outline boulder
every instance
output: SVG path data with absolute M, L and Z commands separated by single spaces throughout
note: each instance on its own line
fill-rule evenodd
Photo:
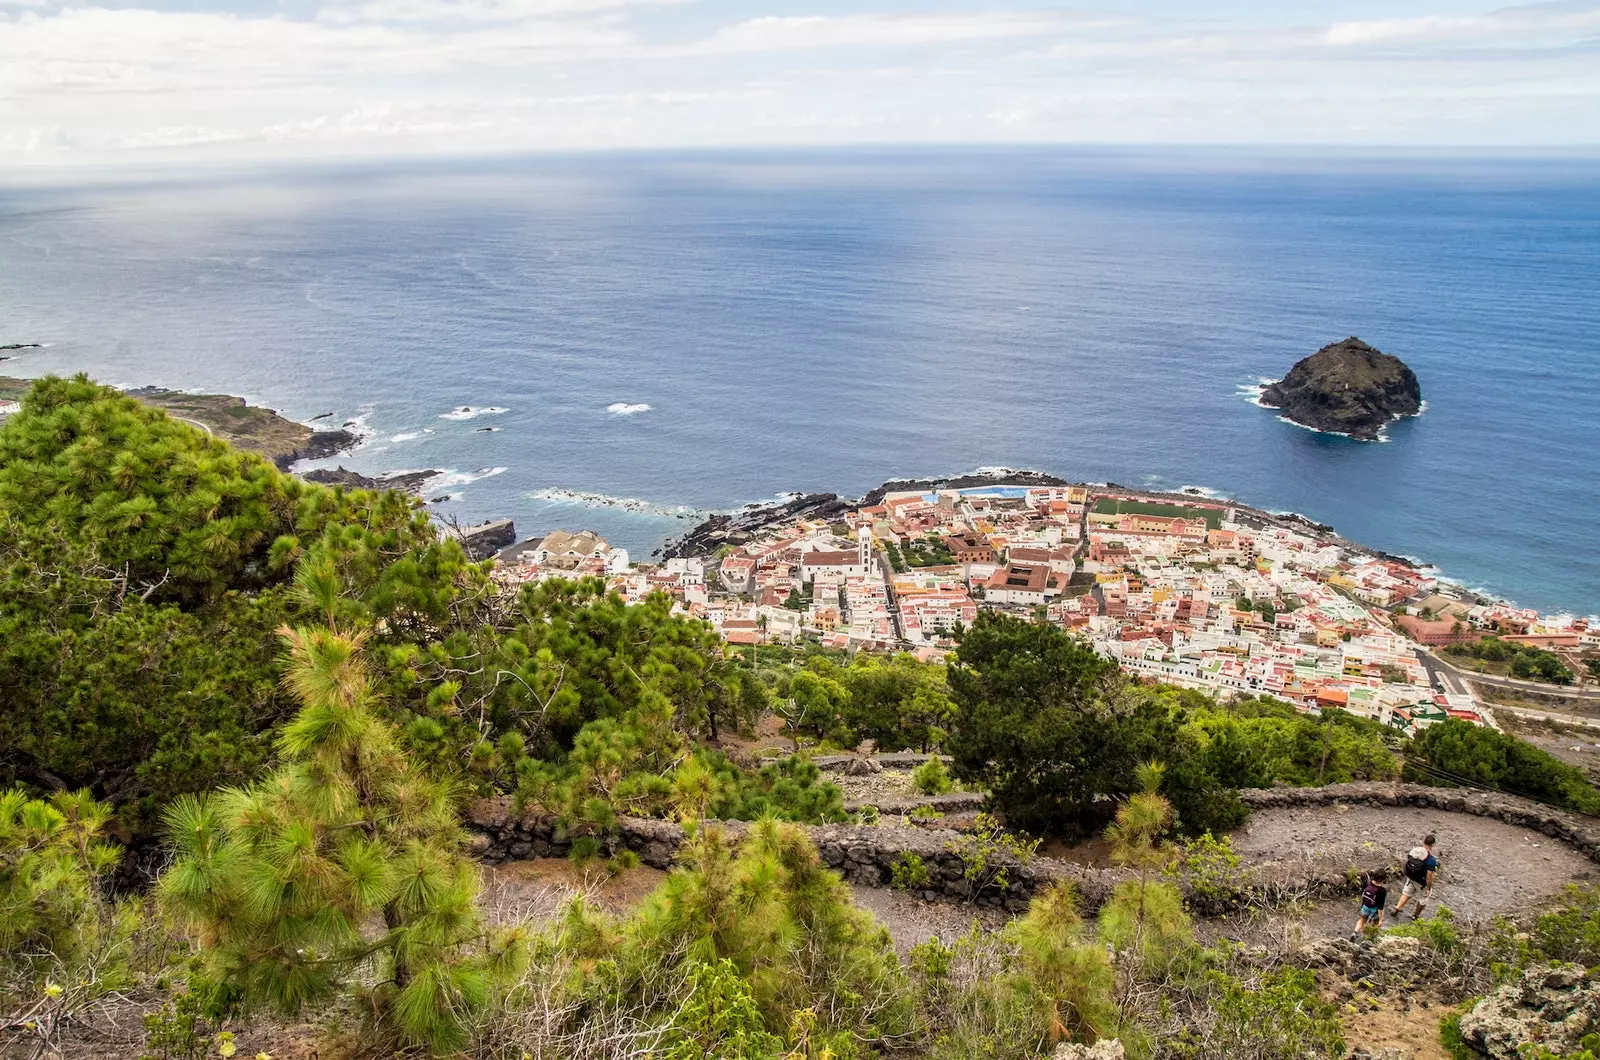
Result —
M 1546 965 L 1534 967 L 1477 1003 L 1460 1021 L 1461 1038 L 1472 1049 L 1490 1060 L 1518 1060 L 1520 1047 L 1528 1043 L 1540 1043 L 1558 1055 L 1578 1051 L 1582 1038 L 1600 1028 L 1600 984 L 1589 979 L 1582 968 L 1568 965 Z

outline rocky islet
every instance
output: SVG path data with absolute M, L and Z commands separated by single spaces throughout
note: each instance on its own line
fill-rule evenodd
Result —
M 1263 387 L 1259 400 L 1262 405 L 1279 409 L 1285 418 L 1308 428 L 1367 441 L 1379 440 L 1379 431 L 1396 419 L 1419 414 L 1422 407 L 1421 389 L 1415 373 L 1398 358 L 1384 353 L 1354 336 L 1324 347 L 1295 364 L 1284 378 Z

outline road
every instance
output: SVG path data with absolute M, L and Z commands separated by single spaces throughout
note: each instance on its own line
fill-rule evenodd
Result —
M 172 418 L 197 427 L 202 430 L 209 436 L 215 436 L 212 428 L 204 423 L 194 419 L 169 413 Z
M 1428 673 L 1432 685 L 1448 693 L 1463 694 L 1472 694 L 1465 682 L 1455 670 L 1423 649 L 1419 648 L 1414 651 L 1418 660 Z
M 1511 690 L 1535 692 L 1593 703 L 1600 705 L 1600 690 L 1584 689 L 1571 686 L 1560 686 L 1462 670 L 1439 657 L 1418 649 L 1417 656 L 1432 674 L 1443 674 L 1448 681 L 1453 675 L 1455 685 L 1459 685 L 1468 680 Z

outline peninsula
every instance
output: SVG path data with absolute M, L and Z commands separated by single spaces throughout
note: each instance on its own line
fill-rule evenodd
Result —
M 166 412 L 171 416 L 239 448 L 260 454 L 285 471 L 298 460 L 325 458 L 347 450 L 361 441 L 349 422 L 339 429 L 321 431 L 279 415 L 274 409 L 249 405 L 244 398 L 231 395 L 190 393 L 153 386 L 126 391 L 127 396 Z M 0 376 L 0 401 L 20 401 L 35 380 Z
M 1263 388 L 1259 403 L 1280 409 L 1285 417 L 1302 426 L 1366 441 L 1378 440 L 1380 430 L 1392 421 L 1421 412 L 1421 390 L 1414 372 L 1398 358 L 1385 354 L 1354 336 L 1324 347 L 1295 364 L 1284 378 Z

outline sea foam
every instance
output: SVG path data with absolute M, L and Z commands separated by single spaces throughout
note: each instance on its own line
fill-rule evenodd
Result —
M 633 403 L 618 402 L 608 405 L 606 411 L 615 415 L 628 416 L 650 411 L 653 407 L 646 403 Z
M 463 472 L 450 469 L 445 470 L 435 479 L 430 479 L 428 483 L 430 489 L 465 485 L 486 478 L 503 474 L 509 468 L 502 466 L 479 469 L 475 471 Z
M 492 406 L 477 408 L 469 406 L 460 406 L 446 413 L 440 414 L 439 419 L 460 421 L 472 419 L 479 416 L 503 414 L 510 410 L 506 408 Z
M 638 498 L 622 497 L 592 492 L 555 487 L 534 490 L 526 495 L 530 499 L 551 503 L 570 504 L 583 507 L 616 509 L 634 514 L 648 515 L 664 518 L 692 518 L 705 516 L 706 512 L 683 505 L 675 506 L 665 505 Z

